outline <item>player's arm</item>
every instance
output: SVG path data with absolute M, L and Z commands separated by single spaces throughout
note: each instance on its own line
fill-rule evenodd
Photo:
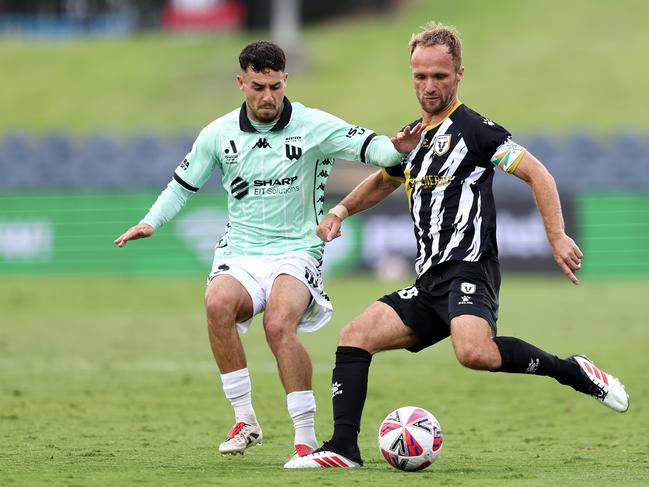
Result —
M 136 225 L 130 228 L 113 242 L 121 248 L 130 240 L 134 240 L 149 237 L 154 233 L 156 229 L 172 219 L 185 205 L 193 193 L 182 187 L 177 181 L 172 180 L 159 196 L 143 219 Z
M 328 113 L 311 109 L 311 119 L 317 123 L 317 131 L 322 137 L 319 145 L 325 157 L 338 158 L 366 163 L 381 167 L 392 167 L 400 164 L 406 154 L 413 150 L 419 143 L 424 126 L 420 123 L 412 124 L 404 128 L 392 138 L 382 135 L 378 135 L 369 129 L 351 125 L 343 120 Z
M 379 167 L 391 167 L 400 164 L 406 154 L 415 149 L 420 140 L 424 125 L 419 122 L 412 126 L 406 126 L 392 138 L 385 136 L 376 136 L 370 142 L 366 152 L 366 162 Z
M 171 220 L 185 205 L 191 196 L 198 191 L 209 178 L 215 166 L 219 164 L 218 159 L 213 155 L 217 153 L 214 146 L 216 138 L 214 132 L 214 128 L 210 125 L 201 131 L 188 155 L 179 165 L 174 172 L 173 178 L 157 199 L 144 218 L 136 225 L 130 228 L 113 242 L 121 249 L 128 241 L 149 237 L 161 226 Z
M 343 220 L 347 217 L 365 210 L 374 206 L 383 200 L 401 185 L 401 181 L 396 178 L 391 177 L 383 170 L 376 172 L 369 176 L 354 188 L 340 203 L 330 210 L 320 223 L 316 229 L 316 233 L 320 239 L 325 242 L 329 242 L 342 234 L 340 230 Z
M 574 284 L 580 284 L 575 272 L 581 268 L 581 261 L 583 254 L 574 241 L 565 233 L 565 229 L 558 191 L 553 177 L 541 162 L 526 150 L 513 170 L 513 174 L 529 184 L 533 192 L 536 203 L 544 223 L 546 233 L 552 248 L 555 260 L 561 269 Z

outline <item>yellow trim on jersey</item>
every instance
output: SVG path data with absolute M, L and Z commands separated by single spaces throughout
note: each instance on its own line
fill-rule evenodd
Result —
M 507 170 L 506 172 L 512 174 L 513 174 L 517 167 L 521 161 L 527 150 L 524 150 L 510 166 Z
M 390 175 L 387 171 L 386 168 L 381 168 L 383 175 L 383 177 L 392 180 L 397 181 L 403 184 L 405 182 L 405 178 Z
M 440 125 L 447 119 L 451 116 L 451 115 L 458 107 L 462 105 L 462 102 L 458 99 L 455 104 L 449 113 L 442 119 L 437 123 L 433 125 L 427 125 L 424 130 L 424 132 L 426 132 L 435 128 L 436 128 Z
M 414 184 L 410 184 L 411 179 L 410 174 L 410 167 L 408 167 L 404 172 L 406 177 L 405 182 L 405 189 L 408 201 L 409 207 L 411 209 L 413 204 L 412 199 L 412 193 L 414 188 Z

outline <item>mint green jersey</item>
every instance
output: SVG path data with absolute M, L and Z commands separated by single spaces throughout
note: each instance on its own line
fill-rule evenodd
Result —
M 326 112 L 306 107 L 299 103 L 291 103 L 285 97 L 282 113 L 270 130 L 260 133 L 248 118 L 245 105 L 217 119 L 201 131 L 190 152 L 174 172 L 174 180 L 187 190 L 195 192 L 206 182 L 214 170 L 222 172 L 222 184 L 228 195 L 229 222 L 225 234 L 217 246 L 217 253 L 224 257 L 277 255 L 293 252 L 307 252 L 320 261 L 324 244 L 315 234 L 315 229 L 323 215 L 325 185 L 336 158 L 385 166 L 397 165 L 402 158 L 385 136 L 377 136 L 373 131 L 350 124 Z M 373 141 L 372 154 L 376 161 L 367 161 L 369 142 Z

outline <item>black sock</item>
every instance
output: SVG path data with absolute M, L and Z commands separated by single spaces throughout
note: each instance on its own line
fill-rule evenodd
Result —
M 332 376 L 332 396 L 334 423 L 334 430 L 331 443 L 335 448 L 353 457 L 359 456 L 357 442 L 363 408 L 367 392 L 368 376 L 372 355 L 364 349 L 354 347 L 338 346 L 336 353 L 336 361 Z
M 494 339 L 500 351 L 502 362 L 501 368 L 494 372 L 521 373 L 548 376 L 556 379 L 559 383 L 570 386 L 579 392 L 587 392 L 587 384 L 581 372 L 579 365 L 572 361 L 563 359 L 548 353 L 524 341 L 514 337 L 495 337 Z

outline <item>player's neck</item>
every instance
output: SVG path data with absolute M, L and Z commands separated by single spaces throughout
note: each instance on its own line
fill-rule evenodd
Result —
M 438 124 L 444 120 L 454 109 L 458 102 L 459 101 L 457 96 L 454 96 L 447 105 L 440 111 L 434 114 L 431 114 L 427 112 L 423 112 L 422 117 L 422 121 L 425 126 L 433 126 Z

